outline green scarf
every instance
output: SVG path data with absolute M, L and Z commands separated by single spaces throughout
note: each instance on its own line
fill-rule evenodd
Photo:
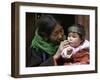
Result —
M 37 31 L 36 30 L 35 35 L 32 41 L 31 47 L 32 47 L 38 50 L 38 49 L 44 51 L 50 55 L 56 54 L 55 53 L 58 48 L 58 45 L 54 45 L 53 43 L 49 43 L 45 41 L 42 37 L 38 35 Z

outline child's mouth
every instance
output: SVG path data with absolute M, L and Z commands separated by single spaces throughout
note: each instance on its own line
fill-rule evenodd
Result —
M 73 43 L 71 42 L 68 43 L 71 45 L 73 45 Z

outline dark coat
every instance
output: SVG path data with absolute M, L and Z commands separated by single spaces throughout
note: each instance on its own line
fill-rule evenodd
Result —
M 33 48 L 29 48 L 27 56 L 26 66 L 29 67 L 43 66 L 54 66 L 55 64 L 55 59 L 54 61 L 53 56 L 51 56 L 47 53 L 42 50 L 37 50 Z M 64 59 L 61 57 L 56 61 L 57 65 L 63 65 L 64 63 Z
M 27 56 L 27 61 L 26 66 L 29 67 L 42 66 L 53 66 L 54 65 L 54 61 L 52 56 L 51 56 L 47 53 L 41 50 L 37 50 L 33 48 L 29 48 Z

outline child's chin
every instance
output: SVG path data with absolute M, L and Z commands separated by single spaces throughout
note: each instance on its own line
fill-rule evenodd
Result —
M 69 45 L 72 47 L 77 47 L 72 44 Z
M 70 43 L 70 46 L 73 47 L 74 47 L 73 43 Z

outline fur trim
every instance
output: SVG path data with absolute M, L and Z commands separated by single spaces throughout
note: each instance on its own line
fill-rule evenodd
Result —
M 62 53 L 61 54 L 62 57 L 65 58 L 69 58 L 73 55 L 71 54 L 75 54 L 79 51 L 85 49 L 89 49 L 89 42 L 90 41 L 86 40 L 83 42 L 84 43 L 79 46 L 80 47 L 74 48 L 72 46 L 72 52 L 71 50 L 69 55 L 67 52 L 67 48 L 63 49 Z

